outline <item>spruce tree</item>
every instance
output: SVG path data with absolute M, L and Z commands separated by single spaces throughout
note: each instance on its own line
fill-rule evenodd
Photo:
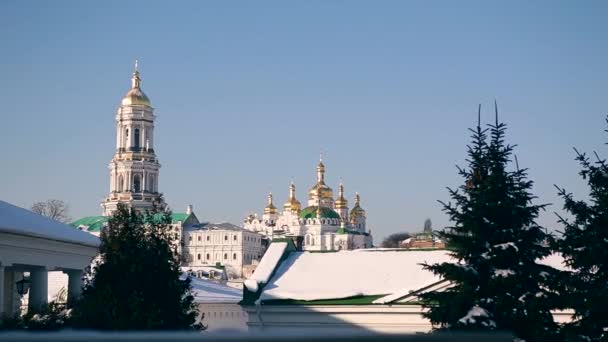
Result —
M 564 258 L 565 262 L 572 270 L 568 279 L 566 288 L 567 306 L 575 310 L 574 321 L 566 325 L 563 330 L 565 339 L 576 341 L 608 341 L 608 164 L 596 154 L 593 162 L 583 153 L 579 153 L 575 148 L 576 158 L 582 167 L 580 174 L 589 186 L 589 201 L 575 200 L 572 194 L 563 189 L 558 187 L 559 195 L 563 198 L 565 211 L 571 215 L 571 219 L 560 217 L 560 222 L 564 225 L 563 238 L 557 242 L 558 248 Z
M 430 292 L 421 296 L 425 306 L 429 310 L 425 315 L 434 324 L 445 330 L 499 330 L 512 332 L 518 337 L 530 341 L 538 341 L 550 339 L 557 329 L 550 312 L 553 294 L 546 285 L 557 275 L 553 268 L 537 263 L 552 252 L 548 245 L 552 238 L 535 221 L 546 205 L 533 204 L 534 197 L 531 193 L 533 182 L 527 179 L 527 171 L 518 167 L 509 168 L 514 147 L 505 143 L 506 125 L 498 121 L 496 104 L 496 122 L 483 130 L 479 121 L 476 128 L 472 130 L 472 142 L 468 147 L 468 167 L 458 169 L 465 182 L 457 189 L 448 188 L 450 196 L 454 202 L 441 203 L 454 225 L 438 233 L 450 246 L 450 253 L 455 259 L 454 263 L 425 264 L 424 267 L 450 282 L 452 286 L 441 292 Z
M 129 330 L 156 329 L 183 329 L 196 328 L 195 320 L 198 313 L 190 292 L 190 279 L 180 280 L 181 275 L 176 248 L 176 234 L 170 230 L 171 214 L 167 211 L 147 212 L 143 215 L 120 204 L 118 208 L 108 222 L 108 226 L 101 231 L 100 257 L 89 273 L 83 291 L 82 297 L 75 307 L 73 319 L 76 327 L 91 329 Z

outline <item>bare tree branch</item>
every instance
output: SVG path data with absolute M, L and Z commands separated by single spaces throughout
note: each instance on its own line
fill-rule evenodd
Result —
M 31 207 L 31 211 L 41 215 L 63 223 L 68 223 L 72 220 L 69 216 L 69 207 L 64 201 L 56 199 L 49 199 L 49 200 L 38 202 L 33 203 Z

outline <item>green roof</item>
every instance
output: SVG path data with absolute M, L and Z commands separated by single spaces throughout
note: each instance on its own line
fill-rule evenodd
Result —
M 336 232 L 338 234 L 346 234 L 363 235 L 369 235 L 366 233 L 360 232 L 356 230 L 353 230 L 340 227 Z
M 300 218 L 307 218 L 305 219 L 313 218 L 317 218 L 317 206 L 309 206 L 302 210 L 299 215 Z M 329 218 L 340 219 L 340 215 L 332 209 L 327 207 L 322 206 L 321 209 L 321 217 L 324 218 Z
M 71 225 L 75 227 L 85 226 L 87 227 L 87 231 L 92 232 L 100 232 L 102 227 L 109 221 L 109 217 L 105 216 L 91 216 L 87 217 L 84 217 L 72 222 Z
M 90 232 L 100 232 L 103 226 L 107 223 L 110 218 L 109 216 L 91 216 L 87 217 L 84 217 L 74 221 L 70 225 L 75 227 L 86 226 L 87 228 L 86 230 Z M 176 223 L 181 221 L 182 223 L 186 221 L 190 215 L 186 213 L 171 213 L 171 219 L 172 223 Z M 155 214 L 155 218 L 160 219 L 163 215 L 159 213 L 160 214 Z

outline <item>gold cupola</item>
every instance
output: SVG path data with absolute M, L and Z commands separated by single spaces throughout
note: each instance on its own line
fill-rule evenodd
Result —
M 347 209 L 348 207 L 348 202 L 344 197 L 344 188 L 342 183 L 341 182 L 339 186 L 338 197 L 335 202 L 335 209 Z
M 273 204 L 273 198 L 272 193 L 269 193 L 268 198 L 268 203 L 264 210 L 264 214 L 268 214 L 272 215 L 277 214 L 277 209 Z
M 350 213 L 351 222 L 352 221 L 356 221 L 354 220 L 358 217 L 365 217 L 366 214 L 364 209 L 361 208 L 360 203 L 360 197 L 358 193 L 356 193 L 355 198 L 355 203 L 353 208 Z
M 315 201 L 319 199 L 317 196 L 324 200 L 333 200 L 333 190 L 325 184 L 324 179 L 325 170 L 325 166 L 320 159 L 317 169 L 317 182 L 309 192 L 309 198 Z
M 139 75 L 138 66 L 138 62 L 136 59 L 135 65 L 135 69 L 132 78 L 132 84 L 131 88 L 121 101 L 121 106 L 138 105 L 151 106 L 150 100 L 141 89 L 141 80 Z
M 296 199 L 295 194 L 295 185 L 292 180 L 289 189 L 289 198 L 287 202 L 285 203 L 283 207 L 285 212 L 292 212 L 298 214 L 300 214 L 299 213 L 301 209 L 301 203 Z

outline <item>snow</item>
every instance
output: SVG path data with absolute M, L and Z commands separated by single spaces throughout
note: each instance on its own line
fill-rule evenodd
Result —
M 91 234 L 79 230 L 73 227 L 34 213 L 30 211 L 0 200 L 0 231 L 9 233 L 32 236 L 49 239 L 86 245 L 96 247 L 99 245 L 99 238 Z
M 237 289 L 208 280 L 194 277 L 190 277 L 192 289 L 191 295 L 192 294 L 196 303 L 227 303 L 232 304 L 239 303 L 242 299 L 242 290 Z M 180 279 L 185 279 L 187 275 L 186 273 L 182 273 Z
M 480 307 L 476 305 L 474 305 L 465 316 L 459 319 L 459 322 L 465 324 L 474 324 L 477 322 L 476 318 L 482 317 L 486 318 L 490 316 L 486 310 L 486 309 Z M 480 324 L 491 327 L 496 327 L 496 323 L 491 320 L 488 322 L 485 320 Z
M 288 245 L 288 242 L 275 242 L 270 245 L 256 269 L 251 277 L 244 282 L 245 287 L 251 291 L 257 292 L 259 284 L 264 284 L 268 282 L 271 275 L 276 266 L 279 262 Z
M 261 295 L 260 300 L 279 299 L 310 300 L 337 299 L 363 295 L 378 295 L 405 294 L 440 281 L 440 277 L 429 271 L 423 269 L 421 263 L 427 263 L 431 264 L 454 261 L 446 250 L 428 251 L 403 251 L 372 249 L 351 250 L 329 253 L 291 252 L 285 261 L 281 263 L 275 274 L 265 287 Z M 266 261 L 266 254 L 260 265 Z
M 518 252 L 518 247 L 513 243 L 515 242 L 509 242 L 505 243 L 499 244 L 492 246 L 495 248 L 499 248 L 504 250 L 510 247 L 514 248 L 516 252 L 517 250 Z
M 512 270 L 506 269 L 496 269 L 494 272 L 494 276 L 499 277 L 507 277 L 515 274 L 516 273 Z

